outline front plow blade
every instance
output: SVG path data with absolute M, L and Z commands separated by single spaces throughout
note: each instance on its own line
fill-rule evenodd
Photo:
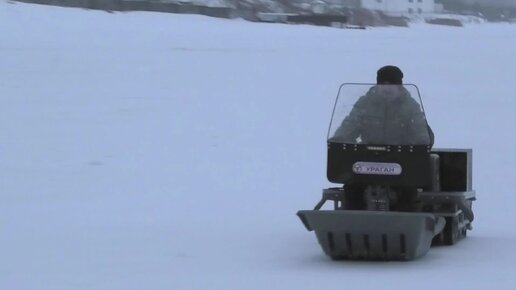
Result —
M 411 260 L 426 254 L 430 248 L 433 237 L 442 231 L 446 221 L 441 217 L 437 217 L 431 214 L 425 213 L 396 212 L 382 211 L 363 211 L 341 210 L 330 211 L 324 210 L 303 210 L 296 213 L 309 231 L 314 230 L 318 240 L 325 253 L 333 259 L 393 260 Z

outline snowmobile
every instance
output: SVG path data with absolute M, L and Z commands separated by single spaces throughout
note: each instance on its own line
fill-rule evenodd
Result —
M 342 84 L 339 89 L 328 132 L 327 145 L 327 179 L 342 186 L 323 189 L 322 197 L 313 210 L 300 210 L 297 214 L 308 231 L 314 231 L 325 254 L 335 260 L 413 260 L 426 254 L 433 245 L 452 245 L 466 237 L 473 220 L 472 202 L 477 198 L 472 187 L 472 149 L 433 149 L 433 134 L 427 123 L 418 88 L 414 85 Z M 413 130 L 427 135 L 426 142 L 415 142 L 407 137 L 407 127 L 414 124 L 413 120 L 405 120 L 397 127 L 392 125 L 388 133 L 386 124 L 396 122 L 392 114 L 383 114 L 388 108 L 380 108 L 384 103 L 376 103 L 375 113 L 363 114 L 360 126 L 372 125 L 376 130 L 373 134 L 361 133 L 357 138 L 343 139 L 336 136 L 340 129 L 356 112 L 356 103 L 373 90 L 385 91 L 387 96 L 395 90 L 402 91 L 416 104 L 424 120 L 424 126 Z M 412 200 L 409 207 L 404 206 L 402 194 L 407 188 L 412 194 Z M 359 204 L 349 197 L 356 196 L 356 188 L 361 188 Z M 402 131 L 392 132 L 393 128 Z

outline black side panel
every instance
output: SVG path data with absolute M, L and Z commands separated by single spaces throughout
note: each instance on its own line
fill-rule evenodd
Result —
M 471 191 L 472 189 L 471 179 L 472 169 L 471 160 L 472 150 L 468 149 L 436 149 L 431 152 L 438 154 L 440 158 L 440 167 L 441 191 Z

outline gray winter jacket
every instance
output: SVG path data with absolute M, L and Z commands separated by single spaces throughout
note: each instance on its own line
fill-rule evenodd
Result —
M 395 96 L 386 97 L 380 94 L 377 86 L 370 88 L 367 94 L 363 96 L 357 101 L 349 114 L 343 121 L 330 141 L 355 144 L 362 143 L 366 144 L 399 145 L 433 145 L 434 137 L 432 130 L 428 125 L 424 114 L 421 109 L 420 105 L 411 97 L 409 92 L 405 88 L 401 87 L 399 93 Z

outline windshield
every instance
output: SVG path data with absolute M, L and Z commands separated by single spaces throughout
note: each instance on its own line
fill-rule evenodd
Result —
M 418 89 L 414 85 L 342 84 L 339 90 L 328 134 L 328 141 L 350 144 L 395 145 L 431 145 L 430 133 L 422 105 Z

